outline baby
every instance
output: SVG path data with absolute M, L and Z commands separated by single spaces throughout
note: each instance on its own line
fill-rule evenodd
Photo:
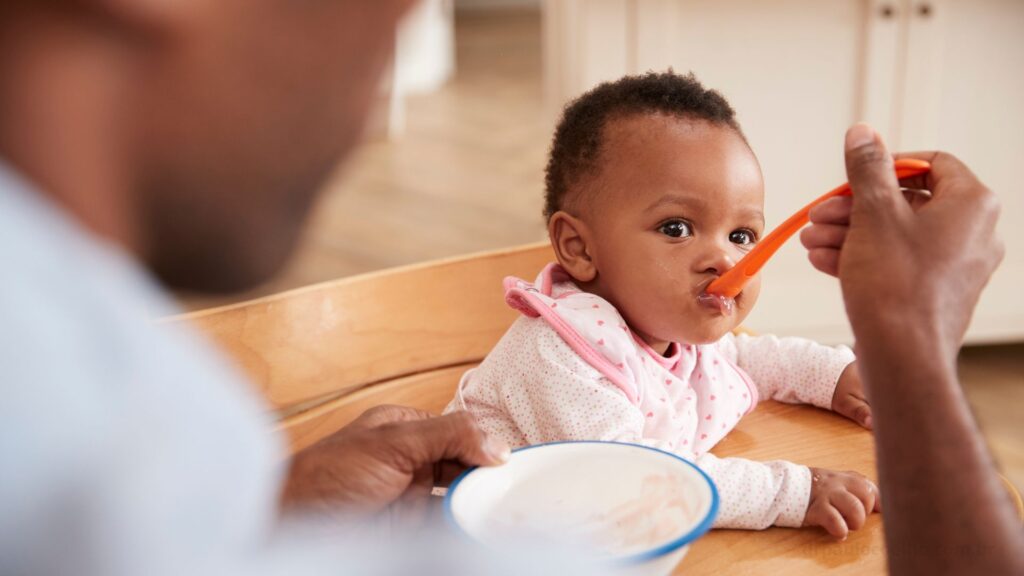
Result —
M 715 481 L 722 499 L 715 527 L 761 529 L 771 526 L 821 526 L 839 538 L 860 527 L 879 504 L 877 488 L 861 474 L 814 469 L 784 461 L 758 462 L 736 458 L 719 458 L 709 453 L 761 399 L 808 404 L 833 410 L 870 429 L 871 419 L 850 349 L 825 347 L 803 339 L 732 335 L 756 302 L 760 284 L 756 278 L 738 295 L 731 311 L 698 299 L 710 282 L 728 269 L 757 243 L 764 230 L 762 174 L 759 165 L 736 120 L 733 109 L 719 93 L 705 89 L 694 77 L 668 72 L 625 78 L 598 86 L 568 106 L 555 133 L 546 173 L 546 210 L 549 234 L 558 262 L 547 266 L 533 283 L 509 277 L 505 283 L 507 303 L 522 313 L 481 365 L 464 376 L 448 411 L 465 408 L 475 415 L 481 427 L 515 447 L 559 440 L 611 440 L 638 443 L 672 452 L 695 462 Z

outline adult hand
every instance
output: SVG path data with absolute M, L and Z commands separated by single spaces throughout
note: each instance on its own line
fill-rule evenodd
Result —
M 511 450 L 503 442 L 486 436 L 469 413 L 460 412 L 438 417 L 419 410 L 397 406 L 382 406 L 370 410 L 346 427 L 296 455 L 293 461 L 283 497 L 285 504 L 319 512 L 344 515 L 377 513 L 397 501 L 414 496 L 427 496 L 434 484 L 445 480 L 446 466 L 499 465 L 508 459 Z
M 871 407 L 880 484 L 887 498 L 885 529 L 890 574 L 1024 574 L 1024 537 L 956 378 L 956 355 L 979 295 L 1004 253 L 994 230 L 999 210 L 995 197 L 956 157 L 934 152 L 899 155 L 931 161 L 931 173 L 904 181 L 907 187 L 931 189 L 933 198 L 915 207 L 901 197 L 889 154 L 873 129 L 861 125 L 849 129 L 846 139 L 846 164 L 853 198 L 823 203 L 810 214 L 813 225 L 801 234 L 813 265 L 840 278 L 848 316 L 857 339 L 857 369 Z M 964 494 L 971 494 L 971 506 L 963 506 Z
M 846 135 L 846 165 L 853 198 L 834 199 L 817 206 L 810 214 L 812 225 L 800 234 L 813 266 L 840 279 L 847 312 L 859 345 L 887 346 L 895 341 L 938 344 L 951 361 L 960 344 L 981 291 L 1003 257 L 1004 249 L 994 232 L 999 213 L 998 199 L 956 157 L 940 152 L 900 154 L 896 157 L 928 160 L 932 165 L 930 173 L 903 181 L 908 187 L 932 190 L 932 199 L 915 208 L 902 197 L 893 167 L 893 160 L 877 133 L 866 125 L 855 125 Z

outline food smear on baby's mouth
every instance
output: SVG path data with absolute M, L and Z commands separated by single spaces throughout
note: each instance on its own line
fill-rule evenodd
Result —
M 704 306 L 716 310 L 724 316 L 730 315 L 733 311 L 735 307 L 735 299 L 724 296 L 711 294 L 704 292 L 698 296 L 698 302 Z

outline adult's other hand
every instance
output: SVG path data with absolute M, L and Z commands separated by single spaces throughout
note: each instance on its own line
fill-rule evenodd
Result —
M 382 406 L 370 410 L 341 430 L 299 453 L 294 457 L 283 497 L 285 504 L 316 512 L 350 514 L 373 514 L 404 498 L 427 495 L 436 482 L 443 482 L 447 466 L 499 465 L 508 459 L 510 451 L 507 445 L 486 435 L 468 412 L 461 412 L 440 416 L 401 406 Z

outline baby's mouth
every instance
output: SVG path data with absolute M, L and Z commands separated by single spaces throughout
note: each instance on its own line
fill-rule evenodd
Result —
M 706 288 L 714 279 L 710 279 L 700 284 L 697 300 L 700 305 L 716 311 L 723 316 L 731 315 L 735 309 L 735 299 L 723 296 L 711 294 L 707 293 Z
M 735 299 L 722 296 L 709 294 L 705 292 L 698 295 L 697 299 L 700 304 L 708 308 L 716 310 L 723 316 L 727 316 L 733 313 L 735 306 Z

